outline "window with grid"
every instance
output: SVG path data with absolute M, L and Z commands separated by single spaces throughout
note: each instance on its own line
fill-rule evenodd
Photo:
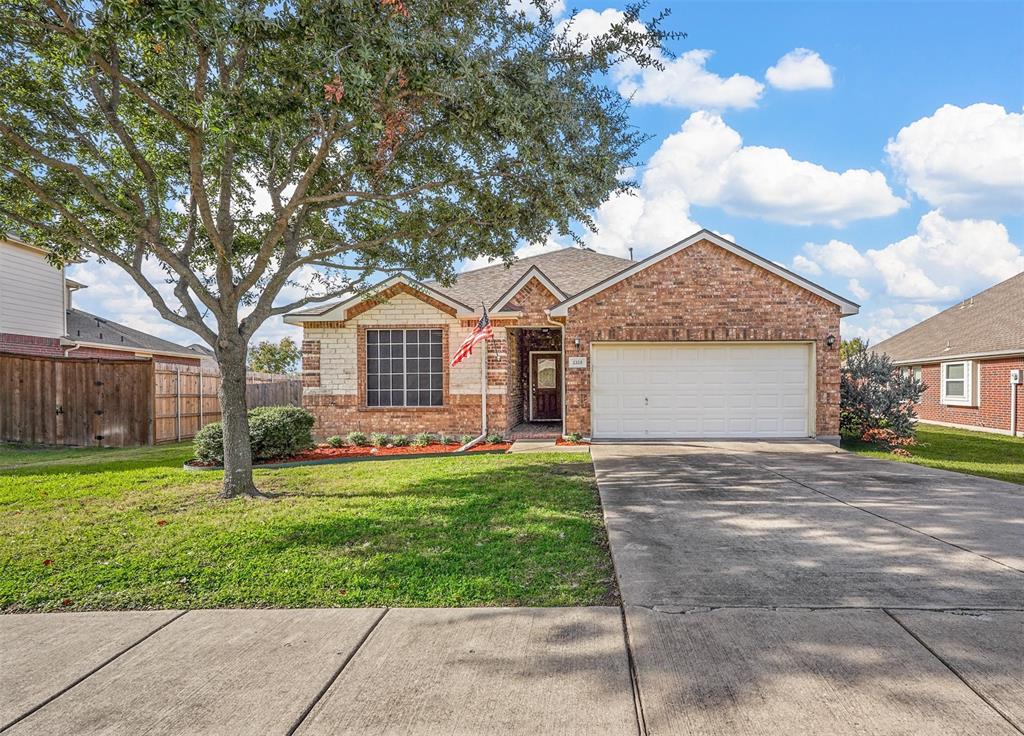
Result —
M 367 405 L 372 407 L 427 406 L 443 406 L 443 378 L 442 329 L 373 329 L 366 332 L 366 375 Z

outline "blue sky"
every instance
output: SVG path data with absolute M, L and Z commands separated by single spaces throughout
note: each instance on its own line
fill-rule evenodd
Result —
M 621 71 L 610 83 L 633 97 L 632 121 L 650 136 L 633 177 L 641 184 L 635 196 L 610 203 L 596 213 L 602 232 L 586 237 L 591 247 L 623 255 L 630 246 L 643 257 L 705 226 L 862 304 L 861 315 L 843 321 L 843 336 L 861 335 L 877 341 L 1024 268 L 1024 3 L 982 2 L 958 3 L 851 3 L 700 2 L 673 4 L 667 27 L 689 35 L 672 43 L 664 72 Z M 87 263 L 70 276 L 102 287 L 81 292 L 81 307 L 185 343 L 195 337 L 161 321 L 142 296 L 109 268 Z M 623 5 L 582 4 L 572 32 L 600 32 Z M 259 335 L 276 338 L 293 331 L 276 320 Z M 565 245 L 554 241 L 522 251 L 527 254 Z

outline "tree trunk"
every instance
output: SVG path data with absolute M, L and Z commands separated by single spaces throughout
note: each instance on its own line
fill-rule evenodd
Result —
M 224 446 L 224 478 L 220 497 L 229 499 L 241 496 L 261 496 L 253 481 L 251 448 L 247 412 L 246 389 L 246 345 L 232 345 L 216 352 L 221 374 L 221 384 L 218 392 L 221 406 Z

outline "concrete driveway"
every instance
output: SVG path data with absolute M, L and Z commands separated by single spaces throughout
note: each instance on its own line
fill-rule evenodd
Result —
M 602 444 L 592 448 L 612 552 L 622 594 L 643 719 L 648 733 L 978 733 L 1023 733 L 1024 722 L 1024 488 L 1012 484 L 854 456 L 819 443 L 724 443 Z

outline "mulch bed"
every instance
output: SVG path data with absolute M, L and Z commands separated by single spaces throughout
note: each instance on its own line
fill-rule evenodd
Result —
M 560 436 L 556 438 L 555 443 L 556 445 L 571 446 L 588 446 L 592 443 L 584 441 L 578 441 L 574 442 L 568 440 Z
M 460 447 L 460 443 L 446 444 L 439 444 L 435 443 L 423 446 L 411 446 L 363 447 L 349 446 L 336 448 L 325 445 L 321 445 L 288 458 L 282 458 L 268 462 L 291 462 L 365 456 L 381 456 L 415 454 L 437 454 L 452 453 Z M 511 443 L 481 443 L 471 448 L 468 452 L 506 450 L 511 447 Z
M 348 458 L 438 454 L 451 454 L 460 447 L 460 443 L 443 444 L 433 443 L 425 446 L 404 446 L 366 447 L 348 446 L 335 448 L 327 445 L 321 445 L 291 456 L 253 462 L 254 466 L 285 463 L 296 463 Z M 472 447 L 468 452 L 493 452 L 506 451 L 512 446 L 509 441 L 499 443 L 481 443 Z M 218 463 L 205 463 L 192 459 L 185 464 L 197 468 L 220 468 Z

